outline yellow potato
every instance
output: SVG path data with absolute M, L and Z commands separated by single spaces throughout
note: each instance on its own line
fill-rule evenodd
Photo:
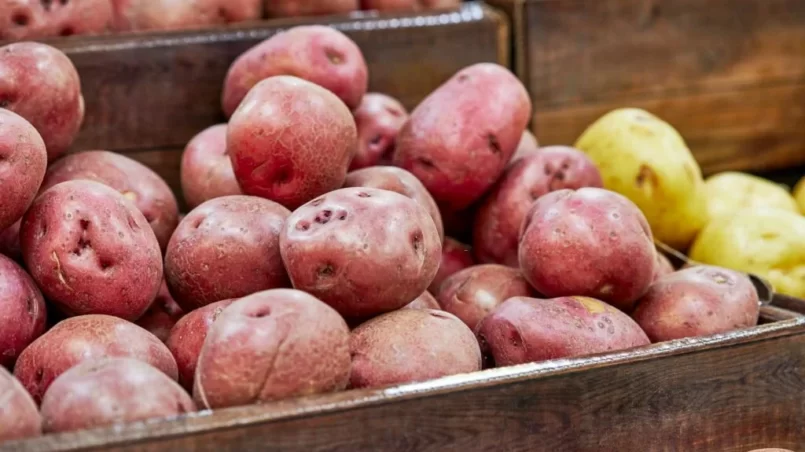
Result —
M 709 222 L 722 216 L 731 215 L 741 209 L 761 207 L 777 208 L 793 212 L 799 212 L 797 204 L 792 196 L 785 187 L 759 177 L 744 173 L 734 172 L 724 172 L 709 177 L 705 182 L 707 197 Z
M 690 258 L 701 263 L 721 266 L 758 275 L 767 279 L 774 287 L 777 292 L 797 297 L 805 297 L 805 217 L 793 212 L 772 208 L 742 209 L 731 216 L 720 217 L 709 223 L 700 233 L 691 247 Z
M 672 126 L 642 109 L 627 108 L 614 110 L 601 117 L 582 134 L 574 146 L 588 154 L 600 171 L 606 188 L 624 195 L 638 205 L 647 218 L 656 239 L 678 249 L 685 249 L 706 222 L 706 198 L 701 171 L 682 137 Z
M 802 214 L 805 214 L 805 177 L 802 177 L 795 187 L 793 193 L 796 201 L 798 205 L 799 209 Z

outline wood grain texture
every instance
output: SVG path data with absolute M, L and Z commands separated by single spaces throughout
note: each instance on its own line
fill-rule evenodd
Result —
M 587 125 L 609 110 L 624 106 L 645 108 L 670 122 L 682 133 L 707 174 L 728 169 L 765 170 L 805 163 L 805 133 L 799 125 L 805 118 L 805 14 L 805 2 L 796 0 L 519 0 L 491 0 L 512 16 L 516 68 L 531 92 L 536 111 L 533 126 L 542 144 L 572 144 Z
M 4 444 L 0 450 L 31 451 L 71 451 L 86 450 L 139 451 L 185 450 L 190 451 L 438 451 L 632 451 L 741 452 L 762 446 L 805 450 L 805 438 L 801 434 L 801 420 L 805 413 L 805 403 L 796 395 L 805 391 L 805 318 L 800 317 L 723 335 L 677 341 L 611 354 L 507 367 L 382 390 L 353 391 L 258 406 L 241 407 L 188 416 L 176 420 L 49 436 L 34 440 Z
M 105 149 L 118 151 L 181 147 L 194 135 L 206 127 L 224 121 L 219 101 L 225 76 L 232 61 L 243 52 L 279 31 L 295 25 L 325 23 L 348 34 L 362 49 L 370 70 L 370 90 L 385 92 L 398 97 L 409 109 L 462 67 L 479 62 L 497 62 L 507 65 L 508 24 L 504 16 L 490 8 L 476 3 L 466 3 L 459 10 L 402 15 L 360 14 L 348 17 L 295 19 L 270 21 L 259 26 L 233 27 L 213 31 L 91 37 L 54 41 L 74 62 L 81 76 L 86 105 L 86 118 L 74 150 Z

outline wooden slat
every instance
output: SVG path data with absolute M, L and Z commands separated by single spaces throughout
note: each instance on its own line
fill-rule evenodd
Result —
M 755 448 L 776 446 L 805 451 L 805 438 L 801 433 L 801 420 L 805 414 L 805 401 L 796 395 L 805 391 L 805 317 L 711 338 L 682 340 L 614 354 L 497 369 L 385 390 L 356 391 L 265 405 L 228 409 L 171 421 L 57 435 L 25 442 L 9 443 L 1 450 L 28 451 L 72 451 L 102 448 L 109 451 L 356 451 L 578 451 L 630 451 L 743 452 Z
M 245 50 L 283 29 L 299 24 L 326 23 L 345 32 L 361 47 L 370 69 L 370 89 L 385 92 L 397 97 L 408 107 L 412 107 L 439 85 L 461 68 L 477 62 L 496 62 L 507 64 L 508 25 L 505 17 L 488 7 L 468 2 L 458 10 L 393 16 L 376 14 L 270 21 L 260 26 L 234 27 L 213 31 L 98 37 L 53 41 L 73 59 L 81 76 L 86 105 L 86 120 L 74 148 L 78 150 L 96 148 L 119 150 L 180 147 L 203 128 L 222 121 L 220 97 L 224 79 L 230 63 Z

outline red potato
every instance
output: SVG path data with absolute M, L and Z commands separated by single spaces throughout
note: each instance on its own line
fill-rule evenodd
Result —
M 359 9 L 359 0 L 265 0 L 265 9 L 267 17 L 271 18 L 278 17 L 292 17 L 315 16 L 339 14 L 345 14 Z
M 364 323 L 352 331 L 350 338 L 350 352 L 352 356 L 352 370 L 350 378 L 350 388 L 373 388 L 428 380 L 456 374 L 473 372 L 481 369 L 481 355 L 478 344 L 471 330 L 460 320 L 451 314 L 436 310 L 403 309 L 379 316 Z
M 179 209 L 176 199 L 167 183 L 150 168 L 124 155 L 107 151 L 88 151 L 68 155 L 55 162 L 48 168 L 40 193 L 61 182 L 83 179 L 102 183 L 114 189 L 131 201 L 142 213 L 153 230 L 161 249 L 165 249 L 170 238 L 178 223 Z
M 26 120 L 13 112 L 0 108 L 0 187 L 0 231 L 10 227 L 21 218 L 34 199 L 45 174 L 45 170 L 47 163 L 47 153 L 41 137 L 34 127 Z M 0 79 L 0 104 L 2 104 L 2 88 L 3 80 Z M 0 48 L 0 61 L 2 61 L 2 48 Z M 0 64 L 0 74 L 3 68 Z
M 135 324 L 115 317 L 104 315 L 86 315 L 66 319 L 56 325 L 29 345 L 20 355 L 14 369 L 15 375 L 36 401 L 40 401 L 54 379 L 72 367 L 82 362 L 94 359 L 108 357 L 126 357 L 138 359 L 157 368 L 175 381 L 178 376 L 177 365 L 169 350 L 157 337 Z
M 30 42 L 19 42 L 0 47 L 0 107 L 13 111 L 29 121 L 40 134 L 47 150 L 48 161 L 51 162 L 66 152 L 79 131 L 84 115 L 84 105 L 79 77 L 75 67 L 67 56 L 59 50 L 45 44 Z
M 437 229 L 440 239 L 444 239 L 444 229 L 439 209 L 432 197 L 418 179 L 411 173 L 400 168 L 389 166 L 377 166 L 353 171 L 347 174 L 343 187 L 368 187 L 392 191 L 408 197 L 416 201 L 428 211 Z
M 441 248 L 437 230 L 431 218 L 421 205 L 409 198 L 394 192 L 372 188 L 354 187 L 333 191 L 299 208 L 289 217 L 280 240 L 281 255 L 294 287 L 312 294 L 334 308 L 346 318 L 363 318 L 398 309 L 409 303 L 424 292 L 436 274 Z
M 218 197 L 243 194 L 237 182 L 227 150 L 226 144 L 227 124 L 219 124 L 210 127 L 201 132 L 190 141 L 184 151 L 182 156 L 180 177 L 183 194 L 188 207 L 192 209 L 204 202 Z
M 340 98 L 350 110 L 358 108 L 368 87 L 368 69 L 361 51 L 351 39 L 336 29 L 326 26 L 312 25 L 293 27 L 277 34 L 250 49 L 235 60 L 227 72 L 222 98 L 222 106 L 227 118 L 232 115 L 253 87 L 261 81 L 273 76 L 284 75 L 294 76 L 309 81 L 330 91 Z M 318 124 L 314 119 L 306 119 L 306 114 L 299 114 L 300 122 Z M 286 3 L 292 5 L 303 3 L 291 0 Z M 322 136 L 318 142 L 327 143 L 327 139 Z M 347 0 L 357 5 L 357 0 Z M 321 153 L 329 152 L 322 148 Z M 288 110 L 286 106 L 279 111 Z M 270 7 L 267 12 L 272 13 Z
M 49 33 L 46 26 L 46 14 L 41 0 L 0 0 L 0 41 L 5 40 L 17 41 L 17 40 L 37 38 L 47 36 Z
M 511 165 L 526 156 L 530 155 L 539 151 L 539 145 L 536 138 L 529 130 L 525 130 L 522 135 L 516 150 L 509 163 Z
M 12 367 L 18 355 L 34 340 L 44 333 L 47 318 L 45 303 L 41 293 L 29 275 L 17 264 L 7 257 L 0 255 L 0 366 Z
M 500 176 L 516 149 L 531 112 L 531 101 L 522 83 L 505 67 L 490 63 L 479 63 L 463 69 L 438 88 L 417 106 L 397 136 L 397 147 L 393 159 L 394 165 L 404 168 L 419 178 L 440 206 L 452 210 L 460 210 L 469 206 L 488 190 Z
M 358 145 L 357 152 L 350 166 L 350 171 L 377 165 L 390 165 L 394 150 L 397 135 L 408 118 L 408 112 L 400 102 L 390 96 L 379 93 L 367 93 L 363 98 L 359 107 L 353 113 L 358 131 Z
M 0 412 L 0 442 L 23 439 L 41 435 L 41 418 L 36 404 L 17 379 L 4 368 L 0 366 Z
M 485 316 L 506 300 L 513 297 L 529 297 L 535 294 L 522 275 L 520 270 L 497 264 L 486 264 L 466 268 L 450 276 L 443 282 L 437 296 L 438 303 L 441 309 L 454 315 L 464 322 L 473 331 Z
M 675 270 L 669 259 L 660 252 L 656 250 L 655 257 L 656 255 L 654 276 L 652 282 L 655 282 L 661 278 L 675 272 Z
M 155 236 L 142 213 L 122 195 L 106 185 L 86 180 L 74 180 L 55 185 L 40 195 L 23 218 L 20 235 L 21 246 L 26 266 L 46 297 L 69 315 L 94 314 L 114 315 L 129 320 L 135 320 L 144 314 L 156 296 L 162 280 L 162 256 Z
M 41 409 L 43 431 L 48 434 L 117 425 L 158 418 L 172 417 L 196 411 L 195 403 L 184 389 L 159 370 L 139 360 L 128 358 L 108 358 L 83 362 L 68 370 L 55 379 L 43 397 Z
M 420 296 L 415 299 L 410 303 L 404 306 L 400 309 L 440 310 L 442 310 L 434 296 L 427 291 L 424 291 Z
M 745 274 L 719 267 L 704 265 L 699 265 L 672 273 L 657 280 L 640 300 L 632 316 L 645 331 L 652 342 L 658 342 L 689 337 L 703 336 L 727 332 L 756 325 L 759 317 L 760 305 L 757 293 L 749 278 Z
M 575 191 L 567 189 L 555 191 L 541 197 L 533 204 L 522 225 L 519 252 L 519 263 L 525 277 L 538 292 L 549 298 L 578 295 L 598 298 L 624 311 L 631 311 L 635 303 L 648 289 L 654 275 L 655 251 L 652 234 L 645 217 L 637 206 L 622 195 L 599 188 L 582 188 Z
M 194 390 L 194 398 L 199 405 L 206 408 L 217 408 L 277 400 L 286 398 L 341 390 L 346 387 L 350 373 L 349 330 L 343 318 L 334 310 L 309 294 L 293 289 L 277 289 L 261 292 L 238 300 L 225 309 L 210 328 L 197 363 Z
M 291 286 L 280 253 L 279 236 L 291 211 L 276 203 L 262 198 L 239 195 L 216 198 L 202 204 L 188 214 L 179 226 L 171 239 L 165 255 L 165 276 L 171 293 L 178 304 L 187 312 L 217 301 L 241 297 L 264 290 Z
M 194 381 L 195 371 L 200 353 L 210 327 L 217 319 L 224 309 L 233 303 L 237 299 L 231 299 L 212 303 L 188 313 L 177 322 L 170 332 L 166 343 L 177 363 L 179 374 L 179 381 L 183 387 L 192 392 Z
M 552 146 L 543 148 L 537 153 L 523 157 L 519 162 L 510 165 L 477 210 L 474 227 L 473 250 L 478 261 L 485 263 L 497 263 L 519 268 L 518 255 L 519 232 L 524 219 L 534 201 L 545 194 L 562 189 L 576 189 L 584 187 L 603 187 L 603 182 L 600 173 L 591 160 L 582 152 L 570 147 L 562 146 Z
M 181 308 L 175 301 L 170 293 L 164 280 L 163 280 L 158 293 L 151 305 L 144 315 L 137 320 L 136 324 L 153 334 L 163 342 L 167 341 L 171 330 L 176 323 L 184 316 L 184 312 Z
M 21 218 L 11 226 L 3 230 L 0 230 L 0 254 L 4 255 L 18 262 L 22 262 L 22 254 L 19 241 L 19 232 L 21 224 Z
M 326 89 L 301 79 L 289 76 L 279 76 L 266 79 L 254 86 L 230 120 L 227 135 L 227 145 L 235 175 L 244 193 L 269 199 L 293 209 L 316 197 L 342 186 L 356 146 L 356 128 L 350 112 L 338 98 Z
M 434 294 L 438 293 L 440 287 L 443 281 L 452 275 L 468 267 L 475 265 L 475 261 L 472 252 L 471 247 L 455 240 L 449 237 L 445 237 L 442 248 L 441 261 L 436 275 L 430 285 L 428 290 Z
M 510 298 L 500 305 L 481 321 L 476 333 L 488 367 L 498 367 L 563 358 L 575 357 L 642 346 L 650 343 L 648 337 L 628 315 L 599 300 L 579 296 L 554 298 L 543 300 L 525 297 Z
M 218 25 L 260 19 L 262 15 L 262 0 L 111 0 L 114 10 L 114 24 L 116 29 L 122 31 L 165 30 L 177 30 L 197 28 L 213 25 Z

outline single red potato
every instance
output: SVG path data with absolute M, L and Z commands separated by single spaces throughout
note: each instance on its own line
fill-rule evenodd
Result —
M 334 308 L 345 317 L 367 317 L 398 309 L 411 302 L 427 288 L 437 271 L 441 246 L 436 228 L 429 214 L 420 204 L 398 193 L 372 188 L 354 187 L 333 191 L 304 205 L 292 213 L 281 236 L 280 247 L 282 257 L 294 287 L 312 294 Z
M 669 275 L 675 271 L 675 270 L 669 259 L 660 252 L 656 250 L 655 270 L 653 280 L 652 282 L 655 282 L 661 278 L 665 276 Z
M 336 391 L 346 388 L 350 373 L 349 328 L 337 312 L 311 295 L 292 289 L 277 289 L 261 292 L 238 300 L 225 309 L 210 328 L 197 363 L 194 391 L 194 398 L 200 407 L 217 408 L 277 400 L 297 396 Z
M 120 31 L 166 30 L 177 30 L 197 28 L 260 19 L 262 15 L 262 0 L 111 0 L 114 10 L 114 24 L 116 29 Z
M 40 134 L 47 150 L 48 160 L 51 162 L 66 152 L 77 134 L 84 118 L 84 107 L 79 76 L 74 66 L 68 57 L 58 49 L 44 44 L 31 42 L 19 42 L 0 47 L 0 107 L 10 110 L 20 115 L 32 124 Z
M 624 311 L 631 311 L 635 303 L 648 289 L 654 275 L 655 251 L 652 234 L 645 217 L 636 205 L 622 195 L 598 188 L 582 188 L 575 191 L 567 189 L 555 191 L 541 197 L 533 204 L 522 225 L 519 249 L 519 263 L 525 277 L 538 292 L 549 298 L 578 295 L 598 298 Z
M 106 185 L 86 180 L 74 180 L 55 185 L 40 195 L 25 215 L 21 227 L 20 240 L 26 266 L 46 297 L 66 313 L 74 315 L 89 314 L 108 314 L 135 321 L 146 311 L 156 296 L 162 279 L 162 258 L 156 237 L 142 213 L 122 195 Z
M 47 153 L 41 137 L 35 128 L 25 119 L 11 111 L 0 108 L 0 187 L 0 230 L 4 230 L 13 226 L 23 215 L 34 199 L 45 174 L 45 170 L 47 163 Z M 2 105 L 2 86 L 4 82 L 0 78 L 0 105 Z M 2 48 L 0 48 L 0 75 L 2 72 Z
M 0 365 L 0 413 L 0 442 L 23 439 L 41 435 L 41 418 L 36 404 L 19 381 Z
M 235 60 L 227 73 L 222 98 L 222 106 L 227 118 L 232 115 L 253 87 L 261 81 L 273 76 L 284 75 L 294 76 L 309 81 L 330 91 L 342 100 L 350 110 L 358 108 L 368 87 L 368 69 L 360 49 L 350 38 L 334 28 L 319 25 L 293 27 L 277 34 L 248 50 Z M 321 122 L 301 111 L 294 123 L 311 123 L 310 127 L 316 127 L 317 135 L 321 132 Z M 290 104 L 285 104 L 280 110 L 290 117 Z M 301 5 L 305 2 L 289 0 L 288 4 Z M 328 143 L 324 137 L 318 137 L 320 143 Z M 357 6 L 357 0 L 345 0 L 353 3 Z M 326 154 L 328 150 L 322 149 L 322 153 Z M 267 8 L 270 15 L 272 8 Z
M 471 330 L 452 314 L 437 310 L 402 309 L 379 316 L 364 323 L 352 331 L 350 338 L 350 350 L 352 357 L 352 370 L 350 378 L 350 388 L 380 387 L 428 380 L 450 375 L 473 372 L 481 369 L 481 356 L 478 344 Z
M 181 308 L 175 301 L 170 293 L 164 279 L 157 295 L 150 307 L 142 317 L 135 323 L 153 334 L 163 342 L 167 340 L 171 330 L 178 320 L 183 317 L 184 312 Z
M 230 120 L 227 135 L 227 145 L 235 175 L 244 193 L 269 199 L 293 209 L 318 196 L 338 188 L 343 184 L 356 144 L 356 128 L 350 112 L 342 102 L 330 92 L 310 82 L 291 76 L 278 76 L 266 79 L 254 86 Z
M 22 254 L 19 241 L 19 234 L 21 223 L 21 218 L 11 226 L 3 230 L 0 230 L 0 253 L 8 257 L 17 262 L 22 262 Z
M 505 67 L 490 63 L 479 63 L 463 69 L 438 88 L 417 106 L 399 133 L 393 161 L 395 166 L 400 166 L 418 177 L 440 205 L 451 210 L 460 210 L 468 207 L 489 189 L 502 173 L 516 149 L 531 113 L 531 101 L 522 83 Z
M 190 392 L 193 388 L 195 371 L 200 353 L 210 327 L 227 306 L 232 304 L 237 299 L 229 299 L 216 302 L 189 312 L 178 321 L 171 330 L 166 344 L 177 362 L 179 374 L 179 383 Z
M 410 303 L 404 306 L 400 309 L 440 310 L 441 308 L 434 296 L 429 293 L 431 292 L 425 291 L 420 296 L 415 299 Z
M 180 177 L 183 194 L 188 207 L 192 209 L 208 200 L 223 196 L 243 194 L 235 177 L 230 158 L 227 151 L 226 142 L 227 124 L 219 124 L 210 127 L 201 132 L 190 141 L 184 151 L 182 156 Z
M 0 366 L 12 367 L 17 357 L 31 342 L 44 333 L 47 318 L 45 303 L 41 293 L 29 275 L 17 264 L 7 257 L 0 255 Z
M 265 8 L 267 17 L 294 17 L 342 14 L 358 10 L 359 4 L 359 0 L 307 0 L 303 1 L 295 0 L 265 0 Z
M 603 302 L 590 298 L 577 296 L 556 298 L 543 300 L 525 297 L 516 297 L 506 300 L 481 321 L 476 333 L 488 367 L 498 367 L 563 358 L 573 357 L 637 347 L 649 344 L 649 338 L 628 315 Z
M 632 316 L 645 331 L 653 343 L 688 337 L 703 336 L 727 332 L 756 325 L 759 317 L 760 305 L 757 293 L 749 278 L 745 274 L 719 267 L 704 265 L 699 265 L 672 273 L 657 280 L 640 300 Z
M 15 375 L 36 401 L 40 401 L 54 379 L 70 368 L 84 361 L 107 357 L 126 357 L 138 359 L 157 368 L 174 380 L 178 377 L 176 362 L 165 345 L 155 336 L 137 325 L 115 317 L 104 315 L 86 315 L 69 318 L 60 322 L 29 345 L 20 355 L 14 369 Z
M 475 217 L 473 247 L 476 258 L 482 263 L 497 263 L 519 268 L 518 255 L 519 232 L 524 219 L 534 201 L 545 194 L 562 189 L 576 189 L 584 187 L 602 187 L 603 183 L 600 173 L 591 160 L 582 152 L 570 147 L 562 146 L 543 147 L 539 152 L 524 157 L 517 163 L 510 165 L 477 210 Z
M 524 157 L 536 153 L 539 149 L 539 145 L 537 139 L 527 128 L 523 133 L 515 152 L 510 161 L 509 164 L 513 164 Z
M 172 237 L 165 256 L 165 276 L 171 293 L 178 304 L 187 312 L 217 301 L 245 296 L 263 290 L 291 286 L 280 253 L 279 237 L 290 211 L 277 203 L 257 197 L 239 195 L 215 198 L 200 205 L 186 216 Z
M 428 290 L 434 294 L 438 293 L 440 287 L 443 281 L 453 274 L 472 266 L 476 263 L 472 253 L 471 247 L 455 240 L 449 237 L 445 237 L 442 248 L 442 252 L 440 264 L 436 275 L 430 285 Z
M 66 181 L 83 179 L 98 182 L 113 188 L 135 204 L 153 230 L 161 249 L 165 249 L 170 238 L 178 223 L 179 209 L 176 199 L 167 183 L 150 168 L 124 155 L 107 151 L 88 151 L 68 155 L 52 164 L 47 171 L 40 193 L 55 185 Z
M 528 297 L 533 295 L 533 291 L 518 269 L 496 264 L 486 264 L 466 268 L 448 277 L 442 284 L 437 296 L 438 303 L 441 309 L 454 315 L 463 321 L 468 327 L 474 331 L 476 327 L 485 316 L 506 300 L 513 297 Z
M 343 187 L 370 187 L 397 192 L 416 201 L 427 210 L 433 220 L 439 234 L 440 240 L 444 238 L 444 229 L 439 209 L 432 197 L 418 179 L 411 173 L 400 168 L 389 166 L 377 166 L 353 171 L 347 174 Z
M 353 113 L 358 131 L 358 143 L 357 152 L 350 166 L 350 171 L 378 165 L 390 165 L 395 148 L 396 136 L 408 118 L 408 113 L 402 104 L 395 99 L 387 95 L 379 93 L 367 93 L 363 98 L 359 107 Z
M 175 416 L 196 411 L 195 403 L 185 390 L 161 371 L 139 360 L 128 358 L 107 358 L 85 361 L 66 371 L 53 381 L 43 398 L 41 408 L 43 429 L 45 433 L 54 433 L 81 430 Z

